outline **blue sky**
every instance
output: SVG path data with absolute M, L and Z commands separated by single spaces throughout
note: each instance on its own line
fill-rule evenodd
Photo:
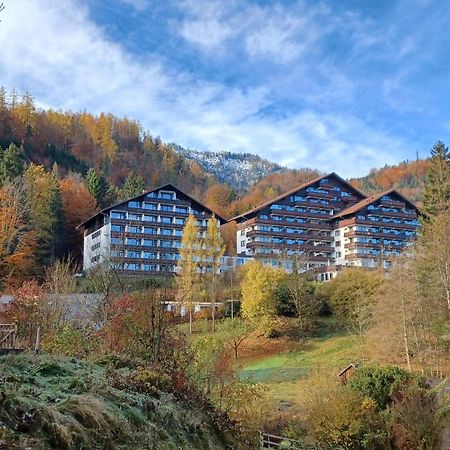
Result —
M 6 7 L 0 16 L 0 84 L 21 92 L 30 91 L 42 107 L 115 113 L 139 120 L 145 128 L 165 141 L 202 150 L 224 150 L 255 153 L 292 168 L 313 167 L 325 171 L 336 171 L 347 177 L 362 175 L 374 167 L 426 155 L 437 140 L 450 141 L 450 41 L 447 37 L 450 7 L 447 1 L 411 0 L 248 1 L 220 0 L 2 0 Z

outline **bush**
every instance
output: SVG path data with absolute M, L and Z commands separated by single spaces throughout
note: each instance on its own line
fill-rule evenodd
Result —
M 80 358 L 88 356 L 92 351 L 96 349 L 98 345 L 96 338 L 77 328 L 72 324 L 66 324 L 55 332 L 55 333 L 47 342 L 43 342 L 42 347 L 47 352 L 63 356 L 76 357 Z
M 304 404 L 305 408 L 306 427 L 310 440 L 324 449 L 381 449 L 386 448 L 387 435 L 386 428 L 376 410 L 376 403 L 370 398 L 366 397 L 360 393 L 332 381 L 322 376 L 313 376 L 308 384 L 306 396 Z
M 439 440 L 443 427 L 447 424 L 449 419 L 448 408 L 440 404 L 435 391 L 416 386 L 410 386 L 397 394 L 397 398 L 391 408 L 389 424 L 394 441 L 397 448 L 405 449 L 432 450 L 438 448 Z
M 378 410 L 384 410 L 392 400 L 395 393 L 404 388 L 410 382 L 414 379 L 413 375 L 399 367 L 393 366 L 381 367 L 374 364 L 359 367 L 349 381 L 348 386 L 352 389 L 367 397 L 369 397 L 375 401 Z
M 128 385 L 130 388 L 139 392 L 149 393 L 153 393 L 159 390 L 167 392 L 171 391 L 172 387 L 172 380 L 170 376 L 160 371 L 150 368 L 139 368 L 130 374 L 127 378 Z

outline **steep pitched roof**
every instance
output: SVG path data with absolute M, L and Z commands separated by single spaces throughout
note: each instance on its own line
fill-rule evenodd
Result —
M 253 214 L 261 210 L 274 203 L 284 199 L 295 193 L 300 190 L 304 189 L 316 183 L 325 178 L 333 177 L 353 191 L 357 196 L 365 198 L 366 196 L 360 191 L 338 175 L 334 172 L 321 176 L 311 180 L 290 190 L 283 194 L 258 206 L 228 220 L 230 221 L 237 220 L 251 214 Z
M 211 209 L 207 207 L 199 201 L 193 197 L 187 194 L 172 184 L 168 183 L 168 184 L 163 185 L 145 192 L 136 196 L 119 202 L 101 210 L 101 211 L 94 215 L 89 218 L 76 227 L 79 228 L 84 227 L 88 223 L 101 214 L 107 213 L 111 210 L 128 202 L 139 199 L 153 192 L 160 190 L 170 190 L 175 191 L 180 194 L 190 199 L 194 203 L 200 207 L 204 209 L 215 216 L 219 221 L 222 225 L 228 221 L 222 217 Z
M 394 194 L 396 195 L 410 207 L 414 209 L 419 213 L 419 209 L 410 201 L 400 193 L 394 189 L 390 189 L 390 190 L 374 195 L 364 199 L 357 203 L 342 210 L 334 215 L 333 215 L 332 219 L 333 219 L 355 213 L 375 202 L 384 196 Z

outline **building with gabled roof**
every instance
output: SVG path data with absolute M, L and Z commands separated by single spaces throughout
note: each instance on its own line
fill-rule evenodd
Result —
M 333 172 L 305 183 L 281 195 L 276 198 L 233 218 L 238 223 L 237 236 L 237 254 L 261 259 L 264 263 L 290 270 L 290 261 L 301 255 L 304 260 L 307 268 L 321 272 L 320 279 L 325 280 L 336 274 L 339 267 L 348 265 L 372 267 L 380 263 L 388 264 L 393 255 L 397 255 L 408 246 L 416 235 L 419 211 L 417 207 L 395 190 L 388 191 L 368 198 L 357 189 Z
M 192 214 L 197 220 L 201 233 L 205 233 L 208 220 L 214 215 L 221 225 L 227 221 L 200 202 L 171 184 L 167 184 L 103 209 L 78 226 L 84 229 L 83 271 L 89 272 L 103 264 L 123 274 L 132 275 L 150 275 L 171 274 L 175 272 L 181 244 L 182 231 L 188 216 Z

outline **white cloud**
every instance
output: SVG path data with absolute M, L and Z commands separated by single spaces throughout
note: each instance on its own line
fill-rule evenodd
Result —
M 291 112 L 283 118 L 274 118 L 262 113 L 276 101 L 273 85 L 251 86 L 246 89 L 229 87 L 223 84 L 206 81 L 191 74 L 169 70 L 154 54 L 139 59 L 130 55 L 117 42 L 111 42 L 91 20 L 87 10 L 74 0 L 9 0 L 0 27 L 0 45 L 1 51 L 0 80 L 6 87 L 31 92 L 41 104 L 57 108 L 97 112 L 106 111 L 138 119 L 155 135 L 160 135 L 164 140 L 193 148 L 258 153 L 262 156 L 293 167 L 311 166 L 325 171 L 335 170 L 346 176 L 360 175 L 381 163 L 392 163 L 402 147 L 402 142 L 390 136 L 372 129 L 352 114 L 322 114 L 310 108 Z M 264 36 L 253 37 L 253 52 L 276 52 L 276 47 L 284 47 L 288 58 L 303 51 L 301 41 L 298 48 L 289 47 L 290 33 L 302 31 L 293 25 L 292 30 L 283 38 L 275 39 L 275 35 L 284 32 L 273 24 L 272 49 L 263 46 Z M 221 45 L 229 38 L 228 31 L 211 31 L 206 35 L 200 26 L 194 33 L 201 39 L 210 39 L 214 46 Z M 352 90 L 347 84 L 346 77 L 342 75 L 340 83 L 344 89 Z M 208 14 L 220 18 L 223 12 L 211 10 Z M 306 82 L 304 89 L 314 91 Z M 316 40 L 314 33 L 307 40 Z M 312 94 L 320 98 L 318 90 Z

